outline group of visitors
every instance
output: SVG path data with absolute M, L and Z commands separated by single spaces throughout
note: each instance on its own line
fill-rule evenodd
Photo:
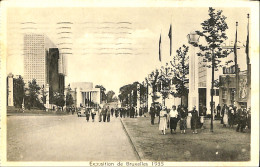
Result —
M 177 109 L 175 105 L 174 104 L 170 110 L 168 110 L 166 106 L 163 106 L 161 110 L 160 107 L 159 107 L 152 104 L 151 108 L 150 109 L 151 120 L 151 124 L 154 125 L 154 120 L 157 112 L 160 110 L 159 113 L 159 130 L 163 132 L 161 133 L 165 135 L 165 133 L 166 129 L 170 128 L 171 132 L 171 134 L 176 134 L 176 131 L 178 122 L 180 122 L 179 125 L 181 133 L 181 134 L 185 134 L 186 133 L 187 125 L 187 119 L 188 113 L 191 113 L 191 128 L 194 134 L 197 134 L 197 128 L 202 127 L 204 120 L 205 119 L 199 119 L 200 117 L 198 111 L 196 110 L 196 106 L 194 106 L 193 110 L 189 111 L 188 111 L 187 107 L 186 107 L 179 105 Z
M 162 107 L 154 104 L 152 104 L 150 108 L 151 124 L 154 125 L 154 121 L 157 114 L 158 112 L 159 120 L 158 119 L 159 126 L 159 130 L 163 133 L 161 134 L 165 134 L 166 129 L 170 129 L 172 134 L 176 134 L 176 128 L 179 121 L 179 125 L 180 129 L 182 135 L 186 133 L 187 125 L 187 117 L 189 112 L 191 116 L 191 118 L 190 122 L 192 133 L 196 134 L 198 133 L 197 129 L 203 129 L 204 127 L 204 117 L 206 116 L 206 112 L 207 110 L 205 106 L 200 106 L 200 111 L 197 110 L 195 105 L 191 111 L 188 111 L 187 107 L 186 107 L 179 105 L 177 109 L 175 105 L 173 105 L 171 109 L 167 109 L 166 105 Z M 241 108 L 237 109 L 236 106 L 230 106 L 224 105 L 221 111 L 219 114 L 222 119 L 221 120 L 221 124 L 223 124 L 223 127 L 228 127 L 226 126 L 232 127 L 235 125 L 237 125 L 236 131 L 239 132 L 239 131 L 243 133 L 245 128 L 251 129 L 251 109 Z M 218 105 L 216 110 L 220 110 L 220 105 Z
M 223 124 L 223 127 L 228 127 L 232 128 L 235 125 L 237 125 L 236 131 L 239 132 L 244 132 L 245 128 L 251 129 L 251 110 L 250 106 L 247 110 L 245 107 L 240 107 L 238 110 L 237 107 L 235 105 L 231 105 L 228 107 L 225 103 L 221 111 L 221 124 Z M 221 108 L 220 105 L 219 108 Z

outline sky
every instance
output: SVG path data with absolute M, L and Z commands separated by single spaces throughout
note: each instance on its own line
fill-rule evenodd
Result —
M 57 45 L 65 39 L 59 39 L 59 30 L 57 22 L 72 22 L 69 38 L 65 41 L 73 44 L 69 45 L 71 54 L 67 56 L 67 63 L 68 73 L 65 79 L 66 85 L 72 82 L 92 82 L 96 85 L 103 85 L 107 90 L 112 90 L 118 94 L 120 86 L 138 81 L 141 82 L 155 69 L 172 59 L 169 52 L 170 48 L 170 43 L 168 35 L 170 24 L 172 24 L 173 46 L 172 54 L 175 54 L 177 49 L 184 44 L 188 45 L 187 35 L 194 30 L 201 30 L 201 22 L 208 18 L 208 8 L 174 7 L 169 8 L 161 7 L 141 7 L 117 8 L 87 7 L 81 8 L 77 7 L 65 8 L 8 8 L 7 15 L 7 73 L 11 72 L 16 75 L 23 75 L 23 34 L 27 32 L 44 33 Z M 221 9 L 227 18 L 227 23 L 229 27 L 227 34 L 229 38 L 227 42 L 228 43 L 235 38 L 235 22 L 239 21 L 238 32 L 238 40 L 244 45 L 246 41 L 247 29 L 247 13 L 250 13 L 250 8 L 240 8 L 216 8 L 217 10 Z M 160 34 L 162 38 L 162 62 L 158 60 Z M 239 57 L 239 62 L 245 62 L 245 57 Z M 32 22 L 36 24 L 22 24 L 27 22 Z

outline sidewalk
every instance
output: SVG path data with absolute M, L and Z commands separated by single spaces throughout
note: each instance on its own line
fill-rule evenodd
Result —
M 235 128 L 223 128 L 219 121 L 214 121 L 214 133 L 210 132 L 210 120 L 205 120 L 204 124 L 206 128 L 202 130 L 198 130 L 198 134 L 193 134 L 189 128 L 186 132 L 186 134 L 180 134 L 179 123 L 177 129 L 177 134 L 171 134 L 169 129 L 166 130 L 166 135 L 162 135 L 158 128 L 158 118 L 155 119 L 155 125 L 151 125 L 149 117 L 142 117 L 138 118 L 123 118 L 122 121 L 139 155 L 142 160 L 157 161 L 250 161 L 250 133 L 247 129 L 246 133 L 242 133 L 236 132 Z

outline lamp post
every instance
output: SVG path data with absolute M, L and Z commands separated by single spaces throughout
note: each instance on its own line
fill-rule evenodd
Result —
M 189 63 L 189 85 L 188 104 L 188 110 L 193 110 L 191 109 L 195 106 L 198 107 L 198 97 L 199 99 L 198 90 L 198 58 L 195 51 L 195 47 L 192 46 L 190 50 Z M 187 35 L 189 45 L 197 45 L 198 41 L 199 43 L 199 37 L 201 37 L 194 32 L 191 32 L 191 33 Z M 191 115 L 190 112 L 187 118 L 187 127 L 191 127 Z

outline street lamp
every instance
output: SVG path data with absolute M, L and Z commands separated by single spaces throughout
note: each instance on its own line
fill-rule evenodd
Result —
M 189 44 L 197 44 L 199 42 L 199 38 L 200 36 L 195 32 L 191 32 L 191 33 L 187 35 L 188 40 Z

